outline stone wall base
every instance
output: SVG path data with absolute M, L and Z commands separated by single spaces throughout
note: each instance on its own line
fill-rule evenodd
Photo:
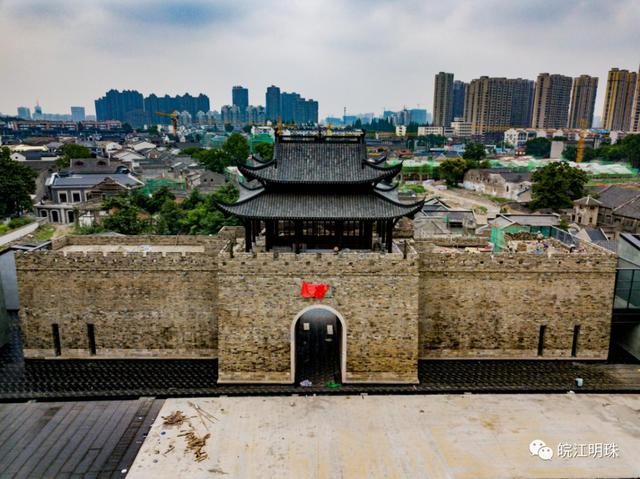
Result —
M 246 383 L 269 384 L 290 384 L 293 382 L 289 372 L 223 372 L 219 370 L 218 380 L 218 384 L 242 384 Z
M 238 384 L 251 383 L 274 384 L 292 384 L 293 381 L 289 372 L 272 372 L 268 373 L 252 372 L 219 372 L 218 384 Z M 378 372 L 356 373 L 347 372 L 346 378 L 343 378 L 343 383 L 378 384 L 419 384 L 417 371 L 410 373 Z
M 579 351 L 575 357 L 571 355 L 571 351 L 566 349 L 545 349 L 542 356 L 537 355 L 537 350 L 513 350 L 509 349 L 471 350 L 447 349 L 429 350 L 420 354 L 420 359 L 475 359 L 480 360 L 484 359 L 505 360 L 543 360 L 547 359 L 552 360 L 562 359 L 579 360 L 606 360 L 608 357 L 608 350 L 593 350 Z
M 63 348 L 60 356 L 56 356 L 53 349 L 24 349 L 24 357 L 31 359 L 217 359 L 217 350 L 213 349 L 195 349 L 191 350 L 187 349 L 182 350 L 168 349 L 98 349 L 95 355 L 91 355 L 87 349 L 67 349 Z
M 347 372 L 347 378 L 342 382 L 347 383 L 357 383 L 364 384 L 368 383 L 373 384 L 419 384 L 417 370 L 409 373 L 381 372 L 377 372 L 355 373 Z

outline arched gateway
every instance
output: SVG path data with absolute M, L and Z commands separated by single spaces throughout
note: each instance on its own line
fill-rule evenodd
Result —
M 346 374 L 346 350 L 347 346 L 346 337 L 347 328 L 344 318 L 333 308 L 323 305 L 314 305 L 306 308 L 297 314 L 291 325 L 291 375 L 297 385 L 304 380 L 309 380 L 315 385 L 322 385 L 332 381 L 336 383 L 344 382 Z

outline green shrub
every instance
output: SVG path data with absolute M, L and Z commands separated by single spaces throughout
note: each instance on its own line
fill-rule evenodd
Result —
M 17 218 L 13 218 L 9 221 L 8 225 L 10 229 L 14 229 L 19 228 L 28 224 L 32 223 L 34 221 L 30 218 L 26 217 L 15 217 Z

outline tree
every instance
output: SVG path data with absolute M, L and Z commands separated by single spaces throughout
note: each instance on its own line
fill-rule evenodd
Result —
M 37 175 L 32 169 L 10 159 L 10 152 L 8 148 L 0 148 L 0 217 L 20 215 L 32 208 L 31 194 L 35 193 L 36 187 L 35 179 Z
M 195 154 L 193 157 L 197 159 L 205 168 L 218 173 L 223 173 L 227 166 L 233 165 L 233 162 L 229 155 L 223 150 L 215 147 L 214 149 L 204 150 Z
M 439 174 L 440 178 L 445 180 L 448 186 L 454 186 L 463 181 L 464 175 L 468 169 L 468 164 L 464 159 L 458 158 L 451 158 L 443 161 L 439 166 Z
M 564 162 L 553 162 L 535 171 L 532 176 L 533 185 L 532 188 L 532 201 L 531 205 L 534 209 L 547 208 L 555 209 L 568 208 L 572 206 L 572 201 L 584 196 L 584 187 L 588 180 L 587 173 Z
M 546 138 L 535 138 L 527 141 L 525 148 L 526 148 L 526 154 L 538 157 L 544 158 L 548 158 L 550 154 L 551 146 L 551 142 Z
M 103 225 L 106 230 L 128 235 L 138 235 L 144 232 L 147 228 L 148 222 L 140 218 L 142 212 L 140 209 L 134 206 L 125 206 L 112 213 L 103 220 Z
M 151 214 L 155 214 L 164 206 L 167 201 L 175 201 L 175 196 L 170 190 L 168 186 L 163 186 L 155 191 L 147 202 L 146 211 Z
M 234 131 L 234 126 L 231 124 L 227 123 L 225 124 L 224 125 L 224 131 L 229 133 Z
M 132 126 L 128 123 L 127 124 L 126 122 L 122 124 L 122 128 L 125 134 L 126 132 L 127 134 L 133 132 L 133 130 Z
M 63 145 L 60 149 L 60 153 L 65 156 L 71 159 L 82 158 L 89 158 L 93 156 L 90 149 L 84 146 L 76 144 L 70 143 Z
M 234 203 L 238 200 L 239 196 L 239 191 L 233 183 L 227 182 L 215 191 L 210 195 L 217 200 L 223 203 L 230 204 Z
M 260 157 L 262 161 L 267 162 L 271 161 L 273 157 L 273 144 L 266 142 L 261 142 L 255 145 L 255 151 Z
M 226 140 L 223 145 L 222 149 L 234 163 L 238 164 L 239 163 L 244 164 L 249 156 L 250 152 L 250 147 L 246 138 L 241 133 L 232 133 Z
M 620 161 L 626 158 L 626 153 L 625 149 L 622 144 L 619 143 L 614 145 L 608 144 L 603 144 L 596 152 L 596 156 L 604 159 L 610 161 Z
M 471 166 L 477 168 L 481 162 L 485 159 L 486 155 L 486 151 L 483 144 L 469 141 L 465 145 L 465 150 L 463 154 L 463 159 L 471 162 Z
M 576 160 L 577 154 L 577 148 L 574 146 L 568 145 L 563 149 L 562 154 L 562 156 L 565 160 L 574 162 Z
M 202 148 L 196 147 L 189 147 L 181 149 L 181 153 L 187 155 L 194 157 L 198 154 L 203 151 L 206 151 Z
M 61 156 L 56 160 L 55 165 L 58 170 L 70 167 L 72 159 L 87 158 L 91 158 L 92 154 L 90 149 L 81 145 L 70 143 L 62 146 L 59 151 Z
M 575 162 L 577 158 L 577 147 L 569 145 L 564 148 L 562 152 L 562 156 L 565 160 Z M 583 161 L 587 162 L 595 159 L 598 155 L 596 151 L 591 147 L 585 146 L 583 150 Z
M 640 134 L 629 134 L 622 139 L 621 146 L 625 155 L 629 162 L 636 168 L 640 167 Z
M 160 208 L 155 224 L 155 233 L 162 235 L 173 235 L 180 234 L 183 232 L 185 212 L 175 201 L 174 199 L 167 198 Z

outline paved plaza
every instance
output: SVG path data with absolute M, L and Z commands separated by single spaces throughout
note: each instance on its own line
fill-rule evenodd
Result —
M 640 395 L 469 395 L 394 396 L 347 396 L 229 397 L 167 400 L 129 471 L 129 478 L 315 478 L 559 478 L 620 478 L 640 476 Z M 197 462 L 194 448 L 187 449 L 188 438 L 200 439 L 209 434 L 200 451 L 201 462 Z M 181 410 L 187 420 L 179 425 L 165 425 L 163 418 Z

